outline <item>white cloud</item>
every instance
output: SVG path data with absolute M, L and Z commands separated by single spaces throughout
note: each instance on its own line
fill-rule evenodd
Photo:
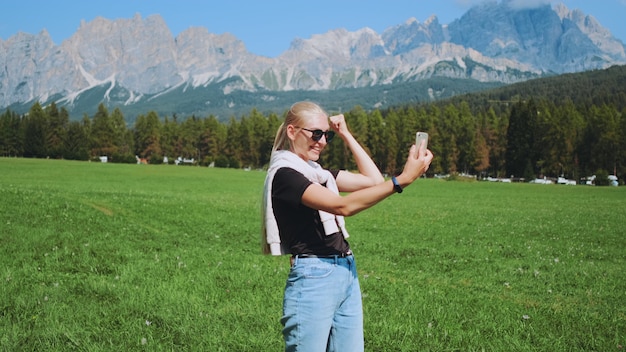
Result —
M 479 4 L 484 2 L 487 0 L 455 0 L 456 4 L 464 8 L 468 8 Z
M 552 2 L 548 0 L 512 0 L 508 1 L 510 7 L 514 9 L 528 9 L 537 8 L 546 5 L 548 5 Z
M 497 3 L 495 2 L 504 3 L 508 3 L 509 6 L 514 9 L 529 9 L 536 8 L 541 6 L 548 5 L 555 2 L 560 2 L 555 0 L 502 0 L 498 1 L 490 0 L 455 0 L 456 4 L 462 7 L 467 8 L 484 3 Z M 626 0 L 619 0 L 623 3 L 626 3 Z

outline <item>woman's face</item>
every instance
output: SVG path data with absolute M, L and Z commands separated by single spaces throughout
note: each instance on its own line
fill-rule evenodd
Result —
M 325 147 L 327 143 L 326 137 L 324 135 L 319 141 L 315 141 L 311 138 L 313 133 L 306 130 L 317 130 L 328 131 L 329 129 L 328 117 L 322 114 L 304 120 L 301 126 L 294 126 L 290 125 L 289 136 L 292 142 L 292 151 L 301 158 L 306 161 L 310 160 L 314 161 L 318 160 L 322 151 Z

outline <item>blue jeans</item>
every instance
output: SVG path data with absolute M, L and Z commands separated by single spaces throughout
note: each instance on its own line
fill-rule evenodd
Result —
M 325 351 L 355 352 L 364 350 L 362 298 L 357 274 L 355 261 L 352 255 L 344 258 L 295 258 L 288 277 L 284 293 L 282 325 L 285 344 L 285 351 L 313 351 L 317 352 Z

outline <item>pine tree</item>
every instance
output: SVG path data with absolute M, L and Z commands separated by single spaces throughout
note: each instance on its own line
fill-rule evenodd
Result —
M 24 157 L 44 158 L 48 156 L 48 151 L 46 148 L 47 127 L 48 125 L 44 111 L 38 101 L 30 109 L 28 114 L 24 119 Z
M 0 115 L 0 156 L 19 156 L 23 155 L 23 135 L 22 122 L 20 117 L 17 113 L 13 112 L 9 109 L 7 109 L 4 114 Z

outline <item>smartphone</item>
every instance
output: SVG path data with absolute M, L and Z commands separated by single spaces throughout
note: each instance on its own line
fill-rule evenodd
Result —
M 419 147 L 421 142 L 424 141 L 425 141 L 423 148 L 426 149 L 427 149 L 428 139 L 428 133 L 424 132 L 417 132 L 416 135 L 416 146 Z

